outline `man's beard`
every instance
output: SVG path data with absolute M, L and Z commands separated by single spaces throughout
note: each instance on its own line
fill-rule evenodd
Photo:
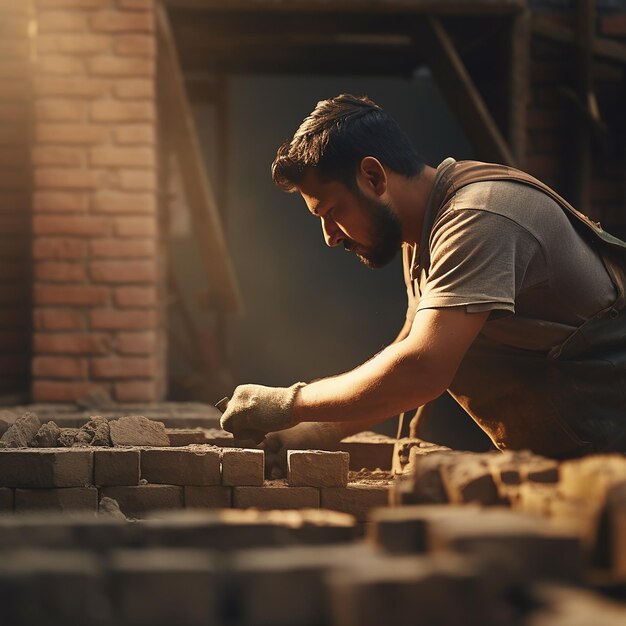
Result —
M 353 251 L 362 263 L 371 269 L 378 269 L 390 263 L 402 246 L 402 229 L 400 221 L 389 205 L 366 197 L 358 189 L 357 191 L 360 201 L 367 209 L 373 224 L 373 231 L 375 235 L 375 240 L 367 249 L 356 252 L 354 247 L 364 247 L 349 239 L 344 239 L 343 244 L 346 251 Z

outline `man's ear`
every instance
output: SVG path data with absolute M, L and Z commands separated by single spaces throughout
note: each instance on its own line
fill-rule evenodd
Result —
M 357 181 L 361 184 L 364 189 L 368 189 L 372 191 L 378 196 L 382 196 L 387 191 L 387 174 L 384 167 L 379 160 L 371 156 L 367 156 L 361 160 L 357 174 Z

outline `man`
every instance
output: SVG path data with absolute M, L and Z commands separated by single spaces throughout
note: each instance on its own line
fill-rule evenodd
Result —
M 242 438 L 263 439 L 271 462 L 289 448 L 312 447 L 331 448 L 342 438 L 402 412 L 424 405 L 447 390 L 500 448 L 527 449 L 559 459 L 607 449 L 626 450 L 626 245 L 574 210 L 553 191 L 527 174 L 501 166 L 447 159 L 435 169 L 426 165 L 395 121 L 369 99 L 343 95 L 319 103 L 292 138 L 279 149 L 272 168 L 273 179 L 282 190 L 299 192 L 311 213 L 319 218 L 327 246 L 343 245 L 371 268 L 382 267 L 402 248 L 409 303 L 406 323 L 396 341 L 352 372 L 283 389 L 244 384 L 236 389 L 222 418 L 222 426 Z

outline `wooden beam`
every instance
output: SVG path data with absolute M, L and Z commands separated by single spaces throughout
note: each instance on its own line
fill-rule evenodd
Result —
M 537 15 L 532 15 L 532 30 L 533 34 L 552 41 L 572 46 L 576 45 L 577 41 L 576 31 L 568 26 L 556 23 L 545 16 Z M 594 56 L 603 60 L 620 64 L 626 64 L 626 44 L 608 39 L 604 38 L 594 37 L 592 44 L 592 51 Z
M 332 13 L 340 11 L 360 13 L 369 12 L 450 15 L 484 15 L 511 14 L 527 6 L 527 0 L 163 0 L 167 7 L 176 10 L 180 9 L 245 11 L 256 10 L 280 12 L 287 12 L 301 11 L 314 13 L 321 12 L 328 12 Z
M 510 62 L 508 95 L 509 99 L 508 115 L 509 133 L 508 131 L 509 142 L 518 167 L 523 167 L 525 159 L 527 130 L 527 107 L 529 83 L 530 45 L 530 10 L 526 9 L 513 17 L 510 47 Z
M 199 143 L 192 110 L 187 97 L 182 73 L 166 10 L 159 4 L 156 9 L 158 37 L 158 65 L 160 94 L 163 104 L 164 122 L 168 135 L 171 139 L 179 160 L 181 176 L 199 248 L 210 283 L 217 296 L 222 312 L 236 314 L 242 311 L 240 291 L 231 259 L 212 187 L 208 178 Z
M 414 40 L 419 51 L 428 65 L 448 104 L 459 121 L 476 151 L 478 158 L 513 166 L 517 163 L 512 153 L 463 63 L 449 36 L 437 18 L 429 17 L 418 22 L 414 34 Z

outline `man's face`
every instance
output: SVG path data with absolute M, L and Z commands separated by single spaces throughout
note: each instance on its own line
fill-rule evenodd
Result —
M 355 192 L 339 181 L 321 182 L 314 170 L 310 170 L 298 188 L 310 212 L 320 218 L 324 237 L 328 246 L 332 247 L 342 244 L 347 251 L 354 252 L 363 264 L 373 269 L 382 267 L 390 262 L 401 247 L 402 239 L 402 230 L 400 221 L 390 205 L 383 202 L 374 194 L 365 192 L 358 188 Z

